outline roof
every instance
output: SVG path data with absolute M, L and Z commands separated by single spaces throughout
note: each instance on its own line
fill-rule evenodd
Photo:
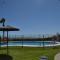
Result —
M 0 31 L 19 31 L 19 29 L 11 26 L 2 26 L 4 27 L 0 27 Z

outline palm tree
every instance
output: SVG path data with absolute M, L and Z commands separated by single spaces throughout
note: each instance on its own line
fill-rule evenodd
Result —
M 1 24 L 2 22 L 4 27 L 5 26 L 4 23 L 5 23 L 5 19 L 3 17 L 0 21 Z
M 3 17 L 0 21 L 0 23 L 3 23 L 2 27 L 3 26 L 5 26 L 5 19 Z M 3 41 L 4 39 L 4 30 L 3 32 Z
M 5 19 L 3 17 L 0 21 L 0 23 L 3 23 L 2 27 L 3 26 L 5 26 Z M 4 30 L 3 32 L 3 41 L 4 39 Z M 0 41 L 0 49 L 1 47 L 1 39 Z

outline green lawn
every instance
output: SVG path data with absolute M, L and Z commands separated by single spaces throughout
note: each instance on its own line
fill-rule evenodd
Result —
M 9 56 L 10 54 L 13 58 L 13 60 L 39 60 L 39 57 L 43 55 L 44 55 L 48 56 L 49 60 L 54 60 L 54 56 L 57 55 L 55 54 L 60 52 L 60 47 L 50 48 L 40 48 L 36 47 L 38 48 L 28 47 L 22 47 L 24 48 L 20 47 L 9 47 Z M 0 55 L 2 52 L 3 54 L 6 53 L 6 48 L 2 48 L 0 51 Z

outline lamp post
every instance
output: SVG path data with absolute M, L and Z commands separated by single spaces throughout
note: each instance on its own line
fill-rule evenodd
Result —
M 43 36 L 43 49 L 44 47 L 44 34 Z
M 24 35 L 21 36 L 22 40 L 22 49 L 23 47 Z

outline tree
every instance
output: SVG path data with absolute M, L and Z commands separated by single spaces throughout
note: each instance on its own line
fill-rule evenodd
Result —
M 5 20 L 3 17 L 0 21 L 1 24 L 2 22 L 4 27 Z

